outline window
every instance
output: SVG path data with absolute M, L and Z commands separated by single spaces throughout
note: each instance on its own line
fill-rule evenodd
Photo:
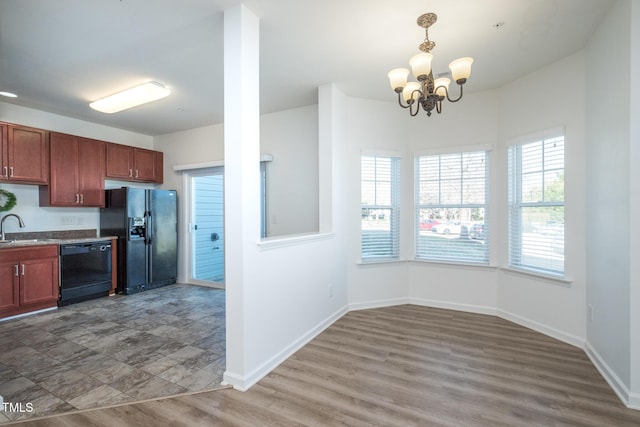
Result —
M 517 268 L 538 271 L 555 275 L 564 275 L 564 136 L 558 136 L 509 147 L 509 266 Z
M 488 179 L 488 151 L 476 151 L 459 153 L 423 156 L 417 157 L 415 163 L 415 204 L 416 208 L 415 239 L 415 258 L 420 259 L 438 261 L 489 264 L 488 241 L 489 235 L 488 224 L 487 191 Z
M 399 257 L 399 216 L 400 158 L 396 157 L 370 156 L 361 156 L 361 232 L 362 236 L 361 251 L 362 259 L 389 258 Z

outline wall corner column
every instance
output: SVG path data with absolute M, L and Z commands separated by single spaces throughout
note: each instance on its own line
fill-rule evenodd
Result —
M 259 57 L 259 18 L 241 3 L 224 11 L 224 154 L 225 174 L 224 178 L 225 246 L 226 324 L 226 369 L 222 381 L 239 389 L 246 389 L 245 379 L 250 369 L 247 365 L 248 341 L 246 308 L 249 291 L 248 272 L 251 266 L 252 254 L 260 237 L 260 164 Z

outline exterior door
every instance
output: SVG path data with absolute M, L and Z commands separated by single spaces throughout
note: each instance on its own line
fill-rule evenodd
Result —
M 224 190 L 224 182 L 223 167 L 217 167 L 191 174 L 191 225 L 190 229 L 191 243 L 191 273 L 190 282 L 208 284 L 218 287 L 224 287 Z

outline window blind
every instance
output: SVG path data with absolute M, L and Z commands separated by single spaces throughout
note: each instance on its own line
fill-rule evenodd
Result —
M 396 157 L 374 156 L 361 156 L 361 255 L 362 259 L 383 258 L 394 258 L 399 256 L 400 190 L 400 158 Z
M 489 260 L 488 243 L 489 238 L 487 197 L 488 193 L 488 151 L 475 151 L 473 152 L 452 153 L 417 157 L 415 161 L 415 204 L 416 208 L 415 237 L 415 259 L 454 262 L 477 263 L 487 264 Z
M 509 147 L 509 261 L 511 267 L 534 270 L 555 275 L 564 275 L 564 226 L 565 222 L 564 205 L 564 166 L 565 158 L 564 135 L 515 145 Z

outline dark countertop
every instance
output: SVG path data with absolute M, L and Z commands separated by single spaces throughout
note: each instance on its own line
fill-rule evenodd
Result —
M 0 250 L 8 248 L 31 246 L 71 244 L 102 241 L 107 240 L 117 239 L 117 236 L 97 236 L 97 232 L 94 228 L 93 230 L 50 231 L 17 233 L 7 233 L 6 240 L 0 242 Z
M 86 238 L 52 239 L 35 239 L 13 240 L 0 241 L 0 250 L 10 248 L 30 246 L 51 245 L 73 244 L 77 243 L 94 242 L 116 239 L 118 238 L 115 236 L 100 236 L 102 237 Z

